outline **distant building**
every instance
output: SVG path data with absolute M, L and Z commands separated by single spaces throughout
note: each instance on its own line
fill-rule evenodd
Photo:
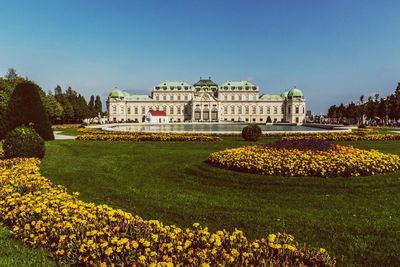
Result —
M 166 112 L 162 111 L 150 110 L 149 111 L 146 116 L 145 121 L 152 124 L 167 123 L 169 122 L 168 115 L 167 117 Z
M 143 95 L 131 95 L 118 89 L 114 89 L 109 95 L 107 102 L 108 116 L 110 122 L 123 122 L 132 121 L 141 122 L 145 121 L 146 115 L 150 110 L 157 111 L 164 111 L 171 122 L 181 122 L 185 121 L 196 122 L 220 122 L 237 121 L 256 123 L 265 123 L 269 116 L 272 122 L 281 122 L 300 123 L 305 120 L 306 100 L 301 90 L 295 87 L 286 91 L 279 95 L 267 94 L 260 95 L 258 86 L 248 81 L 227 81 L 219 85 L 215 83 L 210 79 L 201 79 L 196 83 L 191 85 L 183 81 L 165 81 L 155 86 L 152 91 L 151 96 Z

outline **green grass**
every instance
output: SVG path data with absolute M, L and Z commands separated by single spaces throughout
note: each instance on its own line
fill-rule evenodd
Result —
M 72 191 L 79 191 L 81 199 L 97 203 L 103 203 L 135 213 L 147 219 L 157 219 L 168 224 L 176 224 L 183 227 L 191 226 L 193 222 L 199 222 L 213 230 L 224 228 L 232 230 L 236 227 L 243 230 L 250 238 L 260 238 L 269 233 L 283 231 L 295 235 L 296 239 L 318 248 L 323 247 L 336 257 L 342 266 L 400 266 L 399 248 L 400 230 L 400 174 L 393 174 L 354 178 L 301 178 L 271 177 L 235 172 L 212 167 L 204 162 L 210 153 L 224 148 L 250 144 L 233 137 L 216 143 L 146 142 L 53 141 L 47 143 L 47 153 L 41 165 L 42 173 L 56 183 L 65 185 Z M 400 146 L 398 142 L 355 142 L 354 146 L 400 154 Z
M 0 226 L 0 266 L 13 266 L 17 267 L 24 266 L 31 266 L 35 267 L 44 266 L 56 266 L 56 264 L 49 259 L 47 253 L 43 249 L 35 248 L 29 248 L 23 245 L 20 241 L 15 239 L 9 232 L 6 227 Z

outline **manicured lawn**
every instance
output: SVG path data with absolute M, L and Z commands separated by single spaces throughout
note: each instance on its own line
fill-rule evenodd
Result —
M 294 235 L 301 242 L 305 242 L 315 247 L 324 247 L 337 258 L 341 266 L 399 266 L 400 214 L 400 174 L 381 175 L 372 177 L 350 178 L 303 178 L 269 177 L 235 172 L 212 167 L 204 162 L 210 153 L 224 148 L 249 144 L 238 137 L 232 137 L 216 143 L 148 142 L 53 141 L 47 143 L 47 153 L 41 165 L 42 173 L 56 183 L 65 185 L 72 191 L 79 191 L 83 200 L 99 203 L 103 203 L 135 213 L 147 219 L 157 219 L 168 224 L 176 224 L 183 227 L 199 222 L 213 230 L 224 228 L 232 230 L 236 227 L 243 230 L 250 238 L 260 238 L 269 233 L 283 231 Z M 353 144 L 358 147 L 372 148 L 400 155 L 400 146 L 398 142 L 358 142 Z
M 48 258 L 48 254 L 44 250 L 36 248 L 35 249 L 29 248 L 23 245 L 20 241 L 15 239 L 4 226 L 0 226 L 0 266 L 30 266 L 34 267 L 45 266 L 57 266 Z

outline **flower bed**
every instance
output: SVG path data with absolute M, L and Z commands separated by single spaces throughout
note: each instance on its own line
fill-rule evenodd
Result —
M 400 140 L 400 134 L 381 134 L 370 131 L 358 131 L 356 132 L 329 132 L 309 134 L 293 134 L 283 135 L 280 137 L 284 140 L 307 139 L 313 139 L 333 141 L 396 141 Z
M 117 132 L 97 131 L 85 130 L 80 132 L 85 134 L 82 134 L 77 136 L 76 140 L 84 140 L 107 141 L 207 141 L 205 142 L 214 141 L 219 141 L 222 139 L 214 135 L 203 134 L 175 133 L 155 133 L 133 132 Z
M 280 148 L 275 145 L 268 145 L 266 146 L 249 146 L 224 150 L 210 154 L 208 161 L 211 165 L 228 169 L 261 174 L 271 176 L 297 176 L 342 177 L 375 175 L 380 173 L 395 172 L 400 170 L 400 157 L 396 155 L 382 153 L 375 150 L 368 151 L 348 146 L 335 145 L 329 149 L 311 150 L 300 149 L 294 145 L 294 149 L 288 145 L 282 145 Z
M 335 262 L 324 249 L 314 250 L 298 244 L 290 234 L 271 234 L 259 240 L 248 240 L 242 231 L 228 232 L 224 230 L 212 233 L 195 222 L 192 228 L 182 229 L 174 225 L 166 225 L 154 220 L 147 221 L 135 215 L 103 205 L 97 205 L 77 200 L 77 194 L 68 194 L 64 187 L 54 185 L 48 180 L 40 175 L 38 165 L 39 161 L 35 159 L 15 159 L 0 161 L 0 220 L 19 238 L 28 244 L 43 247 L 49 250 L 60 264 L 91 266 L 109 266 L 113 264 L 120 266 L 217 266 L 336 266 Z

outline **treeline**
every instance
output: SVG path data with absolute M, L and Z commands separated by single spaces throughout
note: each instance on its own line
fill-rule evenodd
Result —
M 384 98 L 380 98 L 379 94 L 375 94 L 374 97 L 370 96 L 366 101 L 363 95 L 359 97 L 359 103 L 355 104 L 353 101 L 349 104 L 345 105 L 343 103 L 338 106 L 334 105 L 329 108 L 328 113 L 328 117 L 332 123 L 349 123 L 353 124 L 355 123 L 359 124 L 366 123 L 370 125 L 391 125 L 398 124 L 400 117 L 400 82 L 394 92 L 394 93 Z
M 39 91 L 41 100 L 51 123 L 53 124 L 72 123 L 80 123 L 84 119 L 97 117 L 102 114 L 102 103 L 99 96 L 91 96 L 89 103 L 88 104 L 85 98 L 70 87 L 68 87 L 64 93 L 62 89 L 58 84 L 52 93 L 50 90 L 47 94 L 40 88 Z M 16 73 L 15 69 L 9 69 L 5 77 L 0 77 L 0 120 L 4 119 L 5 113 L 7 109 L 10 98 L 16 86 L 20 83 L 29 80 L 20 76 Z

